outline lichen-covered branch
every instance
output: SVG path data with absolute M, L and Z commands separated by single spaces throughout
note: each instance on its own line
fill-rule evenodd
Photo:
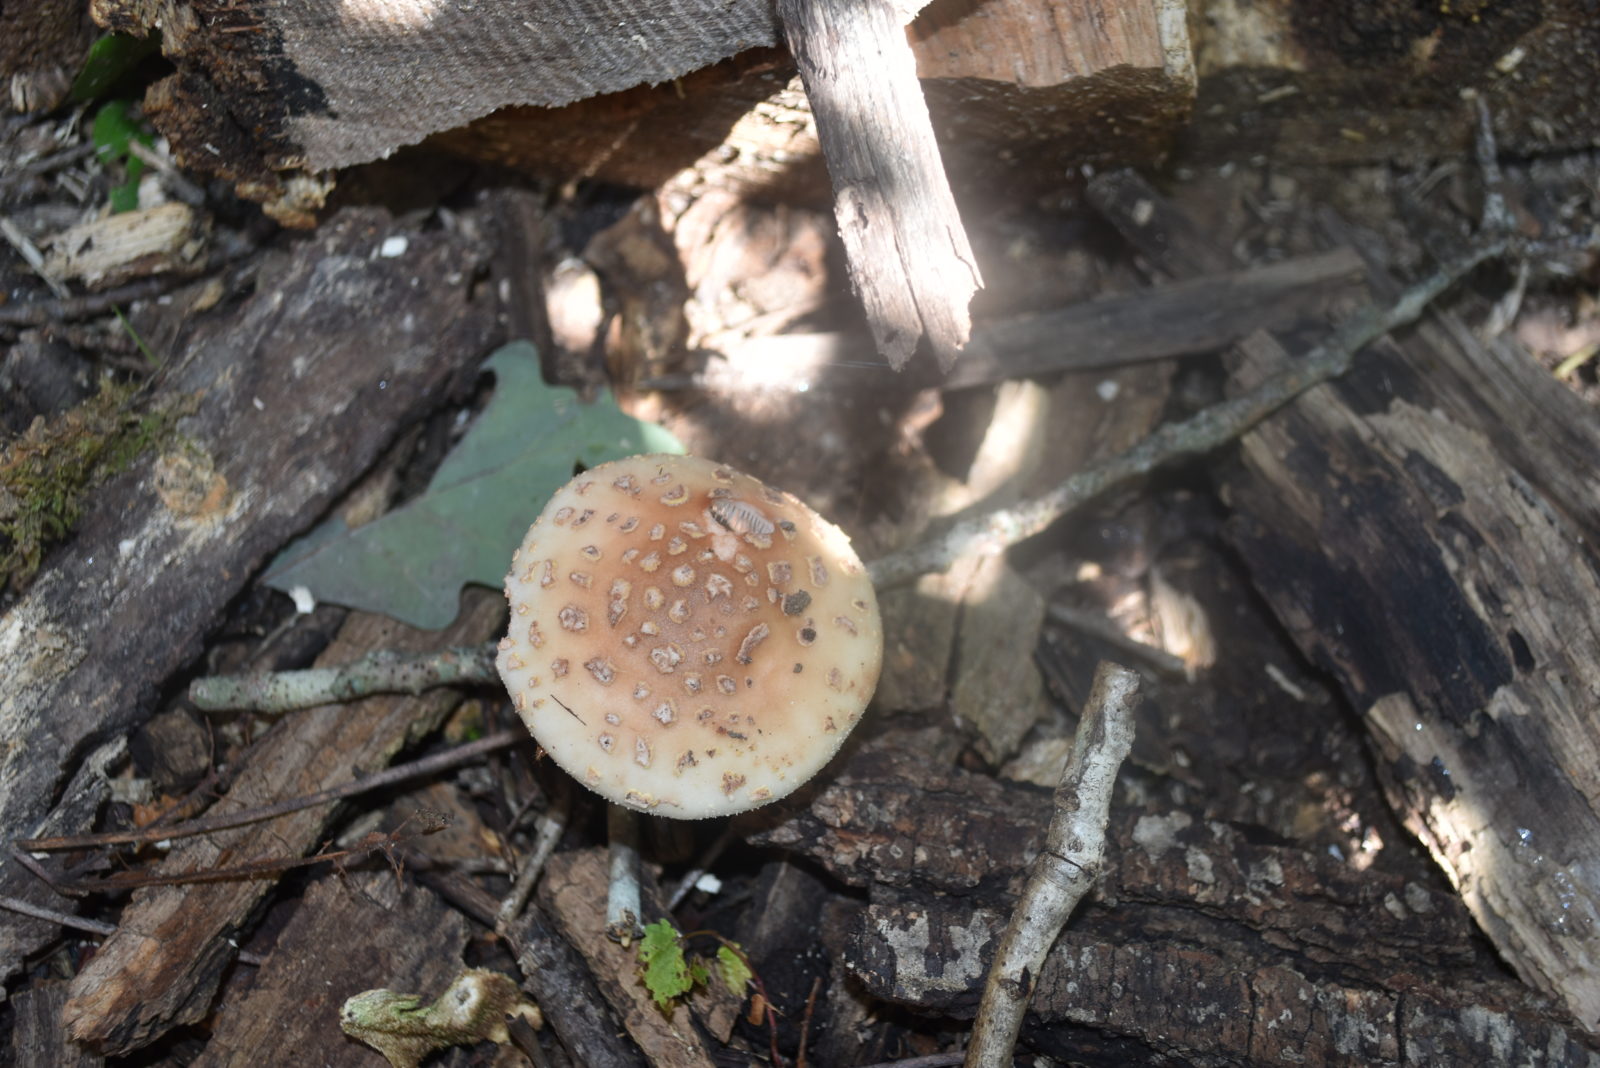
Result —
M 1042 964 L 1073 909 L 1098 877 L 1103 859 L 1106 826 L 1117 773 L 1131 746 L 1134 734 L 1133 713 L 1139 697 L 1139 675 L 1111 662 L 1101 662 L 1076 733 L 1072 752 L 1054 796 L 1053 814 L 1043 851 L 1038 855 L 991 964 L 965 1062 L 967 1068 L 1002 1068 L 1011 1064 L 1014 1046 Z
M 197 678 L 190 688 L 190 700 L 201 710 L 247 709 L 259 712 L 276 713 L 359 699 L 381 693 L 417 694 L 439 685 L 494 683 L 498 678 L 494 668 L 495 644 L 476 646 L 454 647 L 437 653 L 407 656 L 381 650 L 339 667 Z

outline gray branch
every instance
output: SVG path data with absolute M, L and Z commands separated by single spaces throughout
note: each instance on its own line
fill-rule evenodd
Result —
M 1139 674 L 1107 661 L 1097 667 L 1093 688 L 1078 725 L 1072 752 L 1054 796 L 1053 814 L 1043 850 L 1035 860 L 1027 883 L 1017 902 L 989 972 L 965 1062 L 966 1068 L 1010 1068 L 1016 1040 L 1042 966 L 1073 909 L 1097 879 L 1103 862 L 1106 826 L 1118 770 L 1130 750 L 1134 734 L 1133 713 L 1139 698 Z
M 198 708 L 205 711 L 242 709 L 268 713 L 277 713 L 354 700 L 382 693 L 418 694 L 435 686 L 455 684 L 491 684 L 499 680 L 494 667 L 495 644 L 456 647 L 434 653 L 405 656 L 389 651 L 378 651 L 339 667 L 202 677 L 191 684 L 189 698 Z
M 1125 484 L 1174 459 L 1208 452 L 1243 435 L 1263 419 L 1310 388 L 1346 372 L 1356 351 L 1393 330 L 1416 320 L 1429 303 L 1482 262 L 1503 252 L 1506 242 L 1497 239 L 1445 264 L 1385 308 L 1370 306 L 1340 327 L 1327 342 L 1248 392 L 1204 410 L 1183 421 L 1166 424 L 1124 452 L 1081 471 L 1041 497 L 957 523 L 936 536 L 870 563 L 867 569 L 879 589 L 909 582 L 922 574 L 943 571 L 960 558 L 972 552 L 997 553 L 1039 533 L 1071 511 L 1112 488 Z

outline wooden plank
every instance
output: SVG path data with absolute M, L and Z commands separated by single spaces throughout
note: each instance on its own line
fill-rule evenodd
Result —
M 119 926 L 76 980 L 63 1019 L 74 1039 L 117 1054 L 143 1046 L 169 1028 L 205 1016 L 224 969 L 236 952 L 229 936 L 245 924 L 256 904 L 277 885 L 277 878 L 265 876 L 233 881 L 157 887 L 136 893 Z M 344 705 L 323 706 L 287 717 L 240 758 L 245 763 L 228 794 L 229 803 L 243 808 L 265 805 L 344 782 L 387 765 L 409 741 L 432 728 L 459 699 L 442 689 L 416 698 L 384 696 Z M 292 858 L 314 851 L 335 808 L 321 805 L 260 824 L 187 840 L 174 847 L 159 869 L 166 873 L 203 872 L 227 863 L 264 857 Z M 378 649 L 418 652 L 485 641 L 503 624 L 502 598 L 487 590 L 468 592 L 462 616 L 444 631 L 423 632 L 383 617 L 354 613 L 317 664 L 341 664 Z
M 1288 327 L 1322 312 L 1334 298 L 1349 293 L 1361 281 L 1363 263 L 1351 250 L 1341 249 L 1179 282 L 1156 285 L 1055 310 L 976 323 L 972 339 L 958 364 L 937 384 L 944 390 L 971 388 L 1011 379 L 1117 367 L 1215 351 L 1260 329 Z M 696 383 L 715 388 L 752 388 L 743 370 L 757 367 L 762 381 L 827 389 L 868 388 L 881 379 L 881 369 L 871 364 L 865 337 L 844 333 L 778 334 L 740 342 Z
M 877 349 L 895 370 L 902 368 L 924 338 L 941 365 L 948 371 L 970 336 L 969 301 L 983 282 L 946 177 L 910 50 L 892 0 L 777 0 L 786 39 L 800 69 L 833 187 L 835 210 L 853 287 L 865 308 Z
M 166 681 L 200 653 L 206 632 L 251 576 L 289 537 L 306 527 L 461 375 L 470 375 L 493 340 L 492 308 L 468 299 L 482 249 L 448 230 L 408 230 L 379 209 L 347 210 L 287 256 L 273 256 L 260 268 L 258 291 L 238 314 L 220 314 L 190 322 L 161 379 L 166 398 L 199 397 L 203 402 L 177 425 L 181 439 L 165 457 L 145 456 L 90 497 L 72 542 L 49 559 L 28 592 L 0 618 L 0 751 L 0 836 L 31 837 L 47 820 L 56 832 L 84 829 L 80 818 L 65 825 L 49 816 L 75 761 L 93 740 L 123 734 L 149 713 Z M 50 931 L 36 922 L 0 913 L 0 969 L 10 973 Z M 43 902 L 49 893 L 16 865 L 0 866 L 0 892 Z M 405 237 L 409 251 L 396 259 L 374 255 L 387 236 Z

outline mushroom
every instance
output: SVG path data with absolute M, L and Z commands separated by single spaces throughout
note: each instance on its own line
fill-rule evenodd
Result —
M 843 533 L 796 498 L 726 466 L 686 455 L 643 455 L 603 464 L 578 476 L 554 494 L 516 552 L 505 588 L 511 611 L 509 633 L 499 646 L 497 666 L 515 707 L 546 754 L 582 784 L 627 809 L 684 819 L 730 815 L 769 803 L 792 793 L 825 765 L 860 718 L 875 688 L 882 656 L 882 628 L 871 580 Z
M 581 783 L 615 803 L 641 811 L 687 819 L 727 815 L 758 807 L 791 793 L 825 765 L 860 718 L 879 678 L 883 632 L 871 581 L 844 534 L 796 498 L 725 466 L 685 455 L 643 455 L 604 464 L 581 474 L 555 493 L 515 554 L 505 587 L 512 614 L 508 636 L 499 643 L 497 666 L 518 711 L 545 752 Z

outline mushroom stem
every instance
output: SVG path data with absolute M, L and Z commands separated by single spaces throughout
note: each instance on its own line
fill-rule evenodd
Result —
M 607 804 L 609 850 L 609 872 L 606 929 L 607 937 L 626 947 L 642 932 L 640 920 L 642 916 L 639 849 L 640 821 L 637 812 L 615 804 Z

